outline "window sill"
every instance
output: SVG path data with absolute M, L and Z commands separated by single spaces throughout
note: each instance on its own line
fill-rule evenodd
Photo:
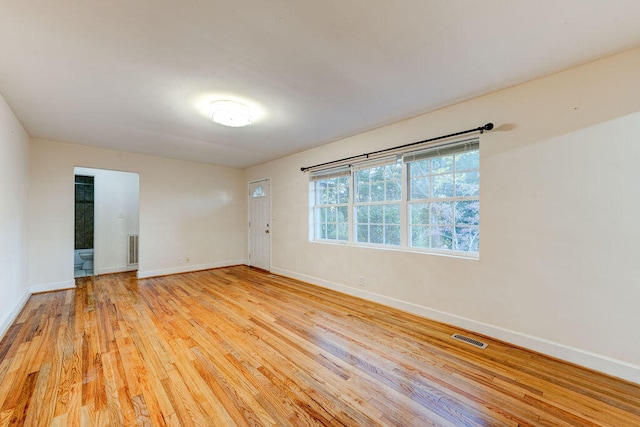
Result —
M 461 259 L 474 260 L 479 261 L 479 253 L 471 253 L 423 249 L 408 247 L 404 247 L 400 246 L 396 247 L 383 245 L 367 244 L 356 244 L 351 242 L 324 240 L 310 240 L 310 243 L 314 243 L 326 245 L 331 245 L 351 247 L 363 249 L 371 249 L 387 251 L 411 253 Z

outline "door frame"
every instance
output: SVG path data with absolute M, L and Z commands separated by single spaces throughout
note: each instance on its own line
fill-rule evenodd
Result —
M 103 167 L 73 165 L 74 187 L 75 185 L 75 175 L 94 176 L 94 185 L 96 184 L 100 171 L 124 173 L 138 175 L 137 198 L 138 208 L 136 213 L 138 225 L 137 228 L 138 237 L 140 234 L 141 210 L 140 211 L 141 188 L 140 184 L 141 178 L 141 173 L 134 170 L 126 170 Z M 97 255 L 99 251 L 98 247 L 101 242 L 101 235 L 97 224 L 101 223 L 105 220 L 99 215 L 98 202 L 95 196 L 96 194 L 94 186 L 94 276 L 110 274 L 114 271 L 107 270 L 99 274 L 100 268 L 100 261 Z M 135 269 L 131 269 L 121 270 L 124 272 L 136 271 L 136 277 L 140 269 L 140 247 L 138 250 L 138 263 Z M 76 172 L 78 168 L 82 171 Z M 75 196 L 74 201 L 75 204 Z
M 247 227 L 248 246 L 247 249 L 247 266 L 252 267 L 250 255 L 251 249 L 251 228 L 249 224 L 251 216 L 251 201 L 252 197 L 251 190 L 251 185 L 263 181 L 267 181 L 269 186 L 269 205 L 268 209 L 269 221 L 269 260 L 268 271 L 271 272 L 272 266 L 272 243 L 273 229 L 272 204 L 273 187 L 271 184 L 271 177 L 266 177 L 262 178 L 249 180 L 247 186 Z

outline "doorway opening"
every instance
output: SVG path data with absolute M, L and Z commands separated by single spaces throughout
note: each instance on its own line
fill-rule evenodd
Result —
M 75 215 L 74 230 L 74 277 L 92 276 L 94 269 L 93 265 L 94 251 L 94 177 L 85 175 L 76 174 L 74 182 L 75 188 L 75 207 L 74 211 Z
M 74 277 L 79 277 L 138 270 L 139 201 L 139 175 L 135 173 L 91 168 L 74 167 L 75 198 L 74 263 Z

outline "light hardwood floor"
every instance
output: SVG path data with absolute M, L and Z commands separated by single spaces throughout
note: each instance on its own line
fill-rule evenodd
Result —
M 640 387 L 473 334 L 466 334 L 490 343 L 484 351 L 449 338 L 457 329 L 383 306 L 240 266 L 137 281 L 132 273 L 78 279 L 78 289 L 32 296 L 0 344 L 0 425 L 208 425 L 212 426 L 253 425 L 344 425 L 353 426 L 398 425 L 403 426 L 454 425 L 640 426 Z

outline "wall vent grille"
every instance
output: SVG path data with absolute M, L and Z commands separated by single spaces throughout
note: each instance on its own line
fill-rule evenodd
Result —
M 488 347 L 488 344 L 482 342 L 459 334 L 453 334 L 452 337 L 457 340 L 464 342 L 479 348 L 484 349 Z
M 128 265 L 134 265 L 138 264 L 138 245 L 139 235 L 128 235 Z

